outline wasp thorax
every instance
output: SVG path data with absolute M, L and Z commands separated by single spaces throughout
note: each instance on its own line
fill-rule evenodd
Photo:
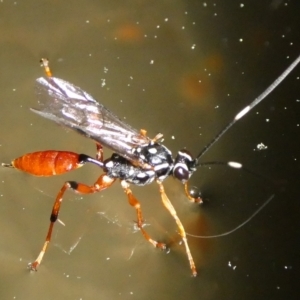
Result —
M 192 156 L 190 152 L 184 149 L 179 151 L 175 159 L 174 163 L 173 172 L 173 176 L 179 180 L 183 183 L 185 183 L 196 169 L 196 161 Z

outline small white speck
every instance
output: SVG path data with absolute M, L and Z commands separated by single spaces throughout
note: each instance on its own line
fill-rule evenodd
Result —
M 86 20 L 86 23 L 90 23 L 90 21 L 88 20 Z
M 284 269 L 289 270 L 293 269 L 292 268 L 292 266 L 284 266 Z
M 234 271 L 236 268 L 236 266 L 233 266 L 229 260 L 228 265 L 230 268 L 231 266 Z
M 239 42 L 243 42 L 243 38 L 241 38 L 240 37 Z
M 259 144 L 255 147 L 259 150 L 265 150 L 269 147 L 267 146 L 262 143 Z
M 266 119 L 266 122 L 269 122 L 270 120 L 271 119 Z
M 167 21 L 170 19 L 166 18 L 164 20 L 165 22 L 169 22 Z
M 173 139 L 174 141 L 175 137 L 174 134 L 172 137 L 171 135 L 171 139 Z
M 154 64 L 154 60 L 152 60 L 151 59 L 150 64 Z
M 196 46 L 196 44 L 193 44 L 191 47 L 192 50 L 194 50 Z
M 242 3 L 240 3 L 240 7 L 243 8 L 244 6 L 244 4 Z

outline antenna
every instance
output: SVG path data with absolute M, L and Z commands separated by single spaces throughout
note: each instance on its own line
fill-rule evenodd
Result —
M 300 61 L 300 54 L 294 61 L 276 80 L 263 92 L 249 105 L 244 108 L 236 115 L 232 121 L 215 136 L 211 142 L 206 145 L 202 151 L 198 154 L 196 158 L 197 160 L 205 154 L 223 135 L 239 120 L 243 117 L 253 108 L 263 100 L 282 82 L 292 71 L 298 64 Z

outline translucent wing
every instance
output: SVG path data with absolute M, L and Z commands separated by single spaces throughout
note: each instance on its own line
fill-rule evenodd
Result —
M 120 155 L 133 162 L 142 163 L 141 159 L 131 151 L 137 147 L 142 147 L 150 143 L 150 139 L 142 135 L 136 130 L 122 121 L 115 115 L 95 100 L 87 93 L 80 88 L 68 82 L 58 78 L 52 77 L 41 77 L 36 80 L 36 94 L 38 97 L 38 109 L 30 109 L 36 113 L 59 124 L 70 128 L 85 136 L 90 138 L 111 149 Z

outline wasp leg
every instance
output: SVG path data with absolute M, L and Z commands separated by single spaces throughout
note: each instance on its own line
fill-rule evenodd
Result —
M 141 231 L 146 240 L 150 242 L 153 246 L 157 248 L 166 249 L 166 245 L 164 243 L 158 242 L 152 239 L 149 235 L 143 228 L 143 219 L 142 215 L 141 206 L 139 202 L 132 193 L 131 189 L 129 188 L 129 184 L 125 181 L 124 180 L 120 182 L 124 190 L 127 195 L 128 199 L 130 205 L 136 209 L 137 217 L 137 225 L 138 227 Z
M 102 191 L 112 185 L 115 179 L 111 178 L 105 174 L 102 174 L 99 178 L 92 186 L 90 186 L 72 181 L 65 182 L 65 183 L 59 192 L 57 196 L 53 206 L 52 211 L 50 218 L 50 224 L 46 238 L 42 249 L 37 258 L 34 262 L 29 264 L 29 269 L 36 271 L 42 260 L 51 239 L 52 232 L 54 224 L 57 220 L 61 205 L 63 198 L 63 196 L 67 189 L 71 188 L 73 190 L 78 193 L 84 194 L 88 194 Z
M 44 69 L 47 77 L 52 77 L 52 73 L 49 66 L 49 62 L 48 59 L 44 58 L 43 57 L 40 61 L 41 65 Z
M 157 142 L 159 140 L 163 138 L 163 134 L 162 133 L 158 133 L 152 140 L 153 142 Z
M 162 133 L 158 133 L 153 139 L 150 139 L 154 142 L 158 142 L 157 141 L 163 138 L 163 134 Z M 147 136 L 147 131 L 144 129 L 140 129 L 140 134 L 145 137 Z
M 100 143 L 96 143 L 96 148 L 97 150 L 96 155 L 96 159 L 101 162 L 103 162 L 103 148 L 101 144 Z
M 144 129 L 140 129 L 140 134 L 145 137 L 147 136 L 147 131 Z
M 193 258 L 187 241 L 186 233 L 184 227 L 179 218 L 174 207 L 168 198 L 164 190 L 164 188 L 161 182 L 157 180 L 158 186 L 159 184 L 159 189 L 161 196 L 162 201 L 167 210 L 169 211 L 172 216 L 175 220 L 177 224 L 179 231 L 181 237 L 185 246 L 186 252 L 189 262 L 192 273 L 192 276 L 197 276 L 197 272 Z
M 195 197 L 191 196 L 190 191 L 189 193 L 188 183 L 185 183 L 184 186 L 185 193 L 187 197 L 190 201 L 194 203 L 198 203 L 202 204 L 203 202 L 202 198 L 198 195 L 200 194 L 196 195 L 195 193 Z

